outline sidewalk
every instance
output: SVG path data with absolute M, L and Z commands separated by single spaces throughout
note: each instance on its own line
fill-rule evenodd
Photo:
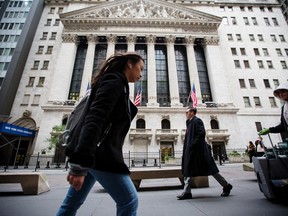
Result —
M 204 188 L 192 189 L 193 200 L 177 200 L 176 196 L 182 192 L 182 189 L 156 190 L 147 190 L 139 191 L 139 201 L 138 216 L 186 216 L 190 215 L 197 216 L 234 216 L 253 215 L 262 216 L 267 215 L 284 216 L 288 215 L 288 204 L 274 203 L 268 201 L 260 191 L 254 172 L 247 172 L 243 171 L 242 164 L 226 164 L 218 166 L 221 174 L 234 186 L 229 197 L 221 197 L 222 187 L 211 177 L 209 177 L 210 188 Z M 49 181 L 50 191 L 39 195 L 29 196 L 21 195 L 13 193 L 2 193 L 12 189 L 16 192 L 21 190 L 20 185 L 0 184 L 0 216 L 53 216 L 62 202 L 69 186 L 66 180 L 67 171 L 63 170 L 44 170 Z M 110 197 L 102 188 L 99 184 L 96 184 L 91 191 L 86 201 L 80 209 L 77 215 L 82 216 L 115 216 L 116 209 L 114 201 Z M 156 180 L 143 180 L 141 188 L 179 185 L 179 179 L 158 179 Z M 7 172 L 18 172 L 21 170 L 7 170 Z M 26 172 L 34 172 L 30 170 Z

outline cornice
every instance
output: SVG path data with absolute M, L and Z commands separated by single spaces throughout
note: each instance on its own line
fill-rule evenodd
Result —
M 181 28 L 185 31 L 195 30 L 198 28 L 206 29 L 209 31 L 216 31 L 222 20 L 221 18 L 216 16 L 192 9 L 176 3 L 169 3 L 164 1 L 154 0 L 121 0 L 102 4 L 60 14 L 60 18 L 64 26 L 64 31 L 71 31 L 78 30 L 82 31 L 97 30 L 106 27 L 117 27 L 122 26 L 126 27 L 149 28 L 153 27 L 160 28 Z

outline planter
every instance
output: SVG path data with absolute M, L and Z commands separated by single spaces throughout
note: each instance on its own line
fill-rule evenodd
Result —
M 229 158 L 228 158 L 230 163 L 239 163 L 244 161 L 240 155 L 238 156 L 229 156 Z
M 176 163 L 175 158 L 170 158 L 165 160 L 165 164 L 174 165 L 175 165 L 175 161 Z

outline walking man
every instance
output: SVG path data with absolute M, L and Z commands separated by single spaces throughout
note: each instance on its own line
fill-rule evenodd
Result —
M 186 128 L 187 126 L 185 137 L 183 149 L 182 164 L 182 173 L 184 177 L 184 190 L 182 194 L 176 197 L 180 200 L 188 199 L 192 199 L 191 186 L 191 178 L 198 176 L 205 176 L 212 175 L 219 183 L 223 188 L 223 192 L 220 196 L 229 196 L 230 192 L 232 189 L 232 185 L 227 182 L 224 177 L 221 176 L 212 156 L 211 151 L 211 147 L 206 143 L 205 138 L 206 133 L 204 125 L 202 120 L 196 116 L 197 110 L 196 108 L 188 108 L 186 112 Z

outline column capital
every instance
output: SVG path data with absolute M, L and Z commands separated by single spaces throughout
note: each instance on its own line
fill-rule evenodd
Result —
M 192 44 L 193 45 L 195 41 L 196 37 L 194 36 L 185 36 L 184 39 L 186 44 Z
M 152 44 L 150 43 L 154 44 L 156 40 L 156 36 L 154 35 L 149 35 L 147 36 L 146 37 L 146 42 Z
M 76 34 L 71 34 L 73 35 L 69 34 L 62 34 L 62 42 L 65 43 L 75 43 L 77 45 L 79 44 L 78 35 Z
M 176 39 L 176 37 L 171 35 L 167 36 L 165 36 L 165 39 L 166 43 L 170 44 L 174 44 L 174 43 Z
M 129 34 L 131 35 L 126 35 L 127 44 L 128 43 L 136 43 L 137 37 L 137 35 L 135 35 Z
M 117 40 L 117 35 L 110 34 L 106 36 L 108 43 L 115 43 Z
M 204 37 L 204 45 L 219 45 L 219 37 L 217 36 L 213 36 L 209 37 Z
M 93 44 L 97 43 L 98 39 L 97 35 L 90 34 L 86 35 L 86 36 L 88 43 L 93 43 Z

